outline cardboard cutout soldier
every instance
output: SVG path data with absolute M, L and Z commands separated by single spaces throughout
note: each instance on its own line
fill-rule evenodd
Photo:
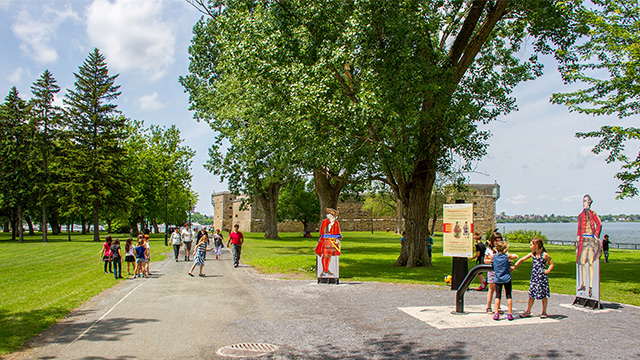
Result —
M 602 248 L 601 243 L 599 238 L 601 230 L 601 221 L 594 211 L 590 209 L 592 202 L 590 195 L 584 195 L 583 200 L 583 210 L 578 217 L 578 225 L 576 247 L 577 276 L 578 280 L 576 286 L 577 296 L 592 298 L 593 296 L 594 280 L 597 287 L 598 300 L 599 298 L 599 274 L 594 272 L 594 264 L 598 266 Z
M 338 276 L 330 271 L 330 263 L 333 256 L 339 256 L 341 248 L 341 237 L 339 225 L 337 219 L 338 215 L 338 211 L 334 209 L 326 208 L 327 218 L 322 223 L 320 230 L 320 237 L 316 249 L 316 254 L 321 257 L 322 273 L 319 274 L 318 278 L 329 277 L 336 277 Z

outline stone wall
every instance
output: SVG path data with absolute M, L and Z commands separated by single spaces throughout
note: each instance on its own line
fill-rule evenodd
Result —
M 234 200 L 236 202 L 237 196 L 226 190 L 225 192 L 213 193 L 211 197 L 212 203 L 214 209 L 213 220 L 213 225 L 215 229 L 221 229 L 222 231 L 226 231 L 232 228 L 233 224 L 234 211 L 233 206 Z
M 242 196 L 238 197 L 228 192 L 213 193 L 212 200 L 214 207 L 214 227 L 224 229 L 231 229 L 234 224 L 238 224 L 241 231 L 254 232 L 264 232 L 264 213 L 259 202 L 249 204 L 246 197 Z M 495 228 L 495 221 L 496 201 L 499 196 L 499 184 L 469 184 L 470 191 L 448 199 L 448 203 L 455 203 L 456 199 L 461 199 L 468 203 L 474 203 L 474 229 L 483 233 Z M 374 231 L 385 231 L 389 229 L 393 232 L 396 220 L 394 215 L 372 219 L 369 211 L 362 209 L 363 202 L 350 198 L 338 204 L 340 227 L 342 231 L 371 231 L 372 227 Z M 300 232 L 304 230 L 301 222 L 295 221 L 285 221 L 278 224 L 278 232 Z M 440 233 L 443 228 L 442 213 L 440 213 L 433 230 Z M 312 225 L 309 230 L 314 231 L 317 225 Z

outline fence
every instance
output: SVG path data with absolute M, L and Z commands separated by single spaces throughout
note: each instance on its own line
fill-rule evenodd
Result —
M 628 243 L 610 243 L 609 246 L 611 248 L 619 249 L 636 250 L 640 250 L 640 244 Z M 547 244 L 558 245 L 564 245 L 573 246 L 575 245 L 575 241 L 553 240 L 546 240 Z

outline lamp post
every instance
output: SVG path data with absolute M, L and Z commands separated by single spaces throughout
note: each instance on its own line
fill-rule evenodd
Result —
M 165 246 L 168 246 L 168 206 L 168 181 L 164 181 L 165 195 L 165 222 Z

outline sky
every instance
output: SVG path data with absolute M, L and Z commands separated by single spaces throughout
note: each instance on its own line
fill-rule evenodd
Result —
M 210 215 L 214 214 L 210 199 L 212 193 L 227 190 L 226 184 L 203 168 L 215 133 L 207 124 L 196 122 L 188 108 L 188 97 L 177 78 L 188 74 L 188 48 L 192 35 L 191 29 L 202 15 L 184 0 L 0 0 L 0 95 L 3 99 L 15 85 L 24 100 L 31 97 L 30 86 L 48 68 L 62 89 L 56 101 L 60 106 L 66 89 L 72 89 L 75 79 L 73 74 L 96 46 L 106 58 L 110 74 L 120 74 L 116 82 L 121 85 L 122 94 L 115 103 L 127 117 L 144 121 L 145 125 L 178 126 L 186 144 L 196 152 L 192 166 L 193 188 L 199 195 L 196 211 Z M 552 59 L 546 59 L 545 75 L 536 80 L 521 84 L 515 90 L 519 111 L 500 118 L 484 127 L 492 132 L 487 156 L 477 163 L 474 172 L 467 174 L 471 183 L 498 183 L 501 187 L 501 196 L 497 203 L 497 211 L 510 215 L 537 214 L 574 215 L 581 211 L 583 194 L 589 193 L 594 201 L 592 209 L 601 214 L 640 213 L 640 199 L 615 200 L 618 182 L 614 177 L 620 164 L 605 164 L 604 155 L 595 155 L 590 151 L 596 140 L 576 139 L 575 132 L 595 130 L 605 123 L 631 126 L 631 119 L 620 121 L 614 118 L 592 117 L 568 112 L 564 106 L 549 104 L 550 94 L 572 89 L 563 85 Z M 631 148 L 637 151 L 637 143 Z

